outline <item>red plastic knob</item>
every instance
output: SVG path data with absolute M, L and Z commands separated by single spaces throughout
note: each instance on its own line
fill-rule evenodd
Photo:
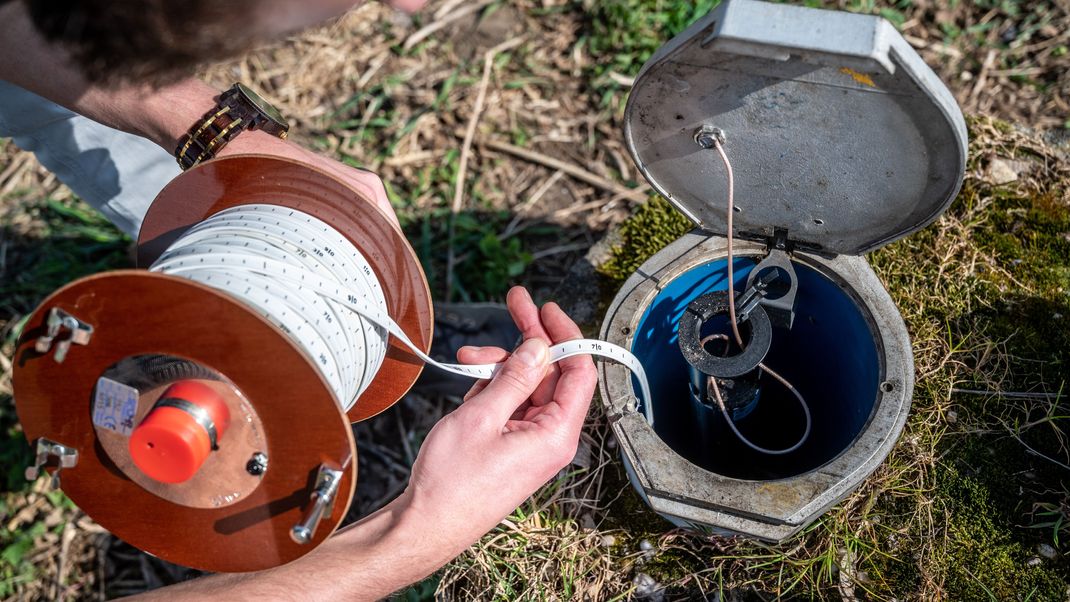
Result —
M 164 483 L 180 483 L 186 481 L 196 474 L 212 451 L 212 443 L 209 429 L 197 416 L 199 410 L 206 414 L 215 430 L 217 444 L 229 424 L 229 412 L 223 399 L 216 391 L 204 383 L 192 380 L 178 381 L 169 387 L 159 400 L 180 400 L 179 407 L 168 405 L 156 405 L 132 432 L 129 442 L 129 451 L 136 466 L 149 477 Z M 192 405 L 186 406 L 181 401 Z

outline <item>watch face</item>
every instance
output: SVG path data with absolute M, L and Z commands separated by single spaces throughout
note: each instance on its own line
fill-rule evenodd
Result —
M 267 117 L 284 131 L 289 127 L 287 122 L 276 108 L 264 99 L 252 89 L 240 83 L 234 85 L 244 97 Z

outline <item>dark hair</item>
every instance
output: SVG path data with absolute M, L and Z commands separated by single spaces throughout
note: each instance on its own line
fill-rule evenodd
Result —
M 49 41 L 63 45 L 89 81 L 100 84 L 112 84 L 125 81 L 159 84 L 191 73 L 202 63 L 232 56 L 250 48 L 255 42 L 248 25 L 255 0 L 23 0 L 38 31 Z

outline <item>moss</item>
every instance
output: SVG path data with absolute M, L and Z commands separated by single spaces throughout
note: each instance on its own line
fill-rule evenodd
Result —
M 599 271 L 616 284 L 623 282 L 644 262 L 658 251 L 693 228 L 694 224 L 678 211 L 667 201 L 660 197 L 652 197 L 622 224 L 620 231 L 622 242 L 612 250 L 610 259 L 599 267 Z
M 892 595 L 900 599 L 943 597 L 955 600 L 1065 600 L 1070 572 L 1065 529 L 1058 540 L 1049 521 L 1070 520 L 1065 501 L 1069 495 L 1065 470 L 1031 452 L 1029 448 L 1066 463 L 1065 441 L 1070 428 L 1065 401 L 997 397 L 996 391 L 1060 392 L 1070 389 L 1070 171 L 1057 152 L 1012 127 L 985 119 L 971 119 L 971 151 L 964 188 L 945 216 L 934 225 L 873 253 L 868 258 L 886 285 L 912 334 L 918 373 L 909 422 L 898 446 L 860 492 L 872 487 L 872 506 L 847 499 L 842 512 L 832 511 L 791 543 L 762 549 L 696 537 L 681 546 L 629 488 L 609 509 L 606 525 L 624 530 L 612 555 L 635 554 L 641 539 L 659 540 L 665 550 L 631 570 L 645 572 L 684 596 L 698 579 L 678 580 L 687 569 L 704 568 L 703 590 L 722 578 L 729 588 L 750 581 L 764 591 L 774 584 L 790 584 L 816 598 L 838 598 L 837 552 L 844 548 L 856 550 L 859 586 L 875 599 Z M 693 226 L 667 202 L 653 198 L 621 227 L 621 240 L 600 270 L 617 286 L 651 256 Z M 1017 181 L 997 186 L 985 179 L 993 156 L 1029 165 Z M 1052 560 L 1038 556 L 1039 544 L 1052 545 L 1061 555 Z M 953 392 L 954 388 L 973 389 L 973 393 Z
M 1010 265 L 1017 280 L 1027 279 L 1044 289 L 1066 291 L 1070 290 L 1070 231 L 1070 208 L 1060 201 L 1062 190 L 1052 189 L 1029 194 L 994 195 L 996 200 L 985 228 L 978 232 L 977 241 L 996 256 L 1002 265 Z
M 1030 566 L 1031 551 L 1018 541 L 1006 525 L 1004 514 L 991 498 L 991 490 L 975 478 L 962 474 L 957 468 L 940 467 L 938 474 L 938 490 L 948 512 L 946 554 L 943 558 L 944 588 L 958 599 L 982 600 L 987 599 L 1012 600 L 1064 600 L 1067 587 L 1059 571 L 1043 562 Z

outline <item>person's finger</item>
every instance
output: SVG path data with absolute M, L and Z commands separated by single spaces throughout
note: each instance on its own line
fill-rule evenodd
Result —
M 497 347 L 490 346 L 484 347 L 468 346 L 464 346 L 457 350 L 457 361 L 463 364 L 485 364 L 502 362 L 510 355 L 508 351 Z
M 513 287 L 507 295 L 507 307 L 524 339 L 537 338 L 552 344 L 552 340 L 542 325 L 538 309 L 527 290 L 522 287 Z M 558 369 L 554 367 L 549 371 L 548 376 L 532 395 L 533 404 L 542 405 L 552 400 Z
M 511 316 L 525 339 L 532 338 L 538 338 L 550 344 L 551 338 L 542 325 L 538 309 L 527 290 L 522 287 L 518 286 L 509 290 L 507 294 L 507 307 Z
M 583 338 L 582 332 L 576 323 L 554 302 L 548 302 L 540 310 L 541 321 L 554 344 Z M 571 357 L 558 362 L 558 366 L 563 370 L 569 367 L 588 364 L 594 366 L 590 356 L 583 355 Z
M 558 415 L 561 419 L 556 428 L 564 429 L 567 438 L 578 437 L 587 415 L 597 382 L 597 373 L 592 362 L 586 366 L 564 369 L 559 376 L 553 398 L 555 403 L 561 408 L 562 412 Z
M 589 408 L 597 380 L 597 374 L 592 358 L 586 354 L 559 361 L 560 373 L 552 398 L 564 409 L 570 432 L 579 432 Z M 582 338 L 582 333 L 579 328 L 556 303 L 547 303 L 541 310 L 542 321 L 555 343 Z
M 470 389 L 465 394 L 462 399 L 466 403 L 469 399 L 483 391 L 489 383 L 489 380 L 482 379 L 476 381 Z
M 486 347 L 464 346 L 457 350 L 457 356 L 458 362 L 465 364 L 488 364 L 501 362 L 508 358 L 509 354 L 506 350 L 496 347 Z M 490 381 L 487 379 L 478 379 L 462 399 L 466 401 L 483 390 Z
M 426 0 L 389 0 L 389 5 L 408 13 L 414 13 L 423 8 L 426 4 Z
M 359 168 L 347 167 L 350 182 L 373 201 L 395 224 L 399 224 L 395 211 L 389 200 L 385 185 L 380 177 L 373 172 Z
M 542 381 L 549 365 L 549 349 L 545 342 L 540 339 L 530 339 L 521 344 L 504 363 L 499 371 L 483 390 L 466 401 L 460 410 L 473 417 L 478 424 L 483 424 L 485 419 L 495 425 L 502 427 L 509 418 L 531 395 Z
M 510 417 L 509 421 L 520 421 L 525 420 L 528 411 L 532 406 L 530 399 L 524 403 L 516 409 Z

